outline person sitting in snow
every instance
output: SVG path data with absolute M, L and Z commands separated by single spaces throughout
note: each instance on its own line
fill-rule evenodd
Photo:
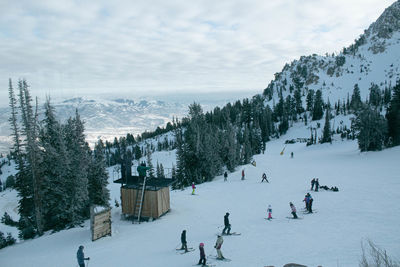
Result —
M 293 203 L 291 201 L 290 203 L 290 207 L 292 211 L 291 214 L 293 215 L 293 219 L 297 219 L 298 218 L 296 213 L 296 209 Z
M 202 264 L 202 266 L 205 266 L 206 264 L 206 258 L 204 248 L 204 243 L 200 243 L 199 247 L 200 253 L 200 259 L 198 263 L 198 265 Z

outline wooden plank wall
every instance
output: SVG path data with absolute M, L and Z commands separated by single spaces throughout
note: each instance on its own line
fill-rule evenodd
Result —
M 164 187 L 157 191 L 146 190 L 144 200 L 142 211 L 142 216 L 145 217 L 158 218 L 169 210 L 170 206 L 170 202 L 169 187 Z M 121 189 L 121 199 L 122 213 L 124 214 L 133 215 L 136 202 L 136 195 L 139 191 L 136 189 L 122 188 Z
M 91 225 L 92 241 L 94 241 L 98 239 L 107 235 L 111 235 L 111 208 L 108 209 L 98 213 L 93 213 L 95 212 L 91 211 Z

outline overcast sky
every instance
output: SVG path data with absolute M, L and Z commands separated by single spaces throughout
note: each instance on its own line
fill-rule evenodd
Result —
M 254 90 L 262 91 L 268 84 L 275 73 L 281 71 L 284 64 L 303 55 L 337 52 L 350 45 L 394 0 L 247 0 L 241 1 L 209 0 L 175 1 L 171 0 L 149 1 L 128 0 L 114 1 L 20 0 L 0 0 L 0 98 L 7 98 L 8 78 L 12 78 L 16 84 L 18 78 L 25 78 L 31 86 L 33 96 L 46 93 L 56 97 L 80 96 L 106 92 L 121 96 L 144 96 L 150 94 L 227 91 Z

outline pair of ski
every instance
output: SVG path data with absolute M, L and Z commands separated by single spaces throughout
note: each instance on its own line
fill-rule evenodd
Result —
M 184 251 L 180 253 L 181 254 L 185 254 L 191 252 L 193 252 L 195 249 L 191 247 L 186 249 L 188 250 L 186 251 L 185 252 L 184 249 L 179 248 L 181 249 L 175 249 L 178 251 L 182 251 L 180 250 Z
M 223 257 L 225 258 L 218 258 L 218 257 L 213 255 L 209 255 L 208 258 L 211 258 L 215 260 L 226 262 L 230 262 L 232 260 L 228 258 Z
M 234 236 L 237 236 L 242 234 L 237 232 L 236 232 L 232 232 L 228 234 L 226 233 L 218 234 L 216 235 L 228 236 L 232 236 L 230 235 Z

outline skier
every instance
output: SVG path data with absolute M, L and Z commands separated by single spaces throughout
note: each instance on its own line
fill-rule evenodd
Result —
M 267 180 L 267 177 L 265 173 L 263 173 L 262 177 L 262 181 L 261 182 L 265 181 L 264 180 L 268 183 L 270 182 Z
M 183 230 L 181 234 L 181 244 L 182 242 L 181 250 L 185 250 L 185 252 L 188 252 L 187 246 L 186 235 L 186 230 Z
M 224 181 L 228 181 L 227 180 L 228 175 L 226 171 L 225 170 L 224 177 Z
M 244 180 L 245 178 L 245 173 L 243 168 L 242 171 L 242 176 L 241 180 Z
M 221 235 L 218 235 L 218 237 L 216 243 L 214 247 L 216 248 L 217 252 L 217 259 L 221 260 L 224 259 L 224 258 L 221 251 L 221 247 L 223 243 L 223 239 Z
M 80 246 L 79 247 L 79 248 L 77 252 L 77 259 L 79 267 L 85 267 L 84 259 L 85 260 L 90 260 L 90 257 L 85 258 L 84 255 L 84 251 L 83 253 L 84 246 L 82 245 Z
M 195 193 L 196 186 L 195 185 L 193 181 L 192 184 L 192 195 L 196 194 Z
M 268 205 L 268 210 L 267 208 L 268 216 L 268 220 L 271 220 L 272 218 L 272 210 L 271 205 Z
M 309 210 L 309 205 L 310 195 L 308 192 L 305 196 L 305 199 L 304 197 L 303 202 L 305 202 L 305 206 L 306 204 L 305 208 L 308 212 Z
M 315 182 L 315 192 L 318 192 L 319 186 L 319 182 L 318 177 Z
M 311 181 L 311 190 L 312 192 L 315 184 L 315 179 L 314 177 Z
M 313 213 L 312 208 L 313 199 L 311 195 L 309 195 L 309 211 L 308 209 L 309 213 Z
M 295 157 L 294 156 L 294 153 L 292 151 L 291 153 L 291 158 Z
M 223 236 L 224 235 L 226 230 L 227 230 L 227 233 L 225 234 L 230 235 L 231 226 L 229 222 L 229 218 L 228 218 L 230 214 L 227 212 L 224 217 L 224 226 L 225 226 L 222 232 Z
M 297 219 L 298 218 L 296 213 L 296 209 L 292 202 L 290 202 L 290 205 L 292 212 L 291 212 L 293 216 L 293 219 Z
M 204 243 L 200 243 L 199 247 L 200 253 L 200 259 L 198 263 L 198 265 L 202 264 L 202 266 L 205 266 L 206 264 L 206 258 L 204 250 Z

